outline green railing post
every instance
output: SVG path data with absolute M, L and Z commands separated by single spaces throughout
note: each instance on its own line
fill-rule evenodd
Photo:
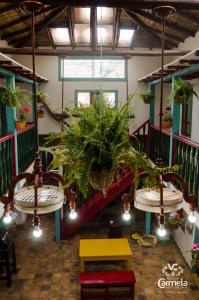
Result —
M 61 210 L 59 209 L 60 210 L 56 210 L 55 213 L 55 240 L 58 241 L 60 240 L 60 228 L 61 214 Z
M 149 122 L 150 124 L 154 124 L 155 112 L 155 85 L 149 84 L 149 92 L 151 92 L 154 96 L 153 102 L 152 100 L 150 104 L 149 115 Z

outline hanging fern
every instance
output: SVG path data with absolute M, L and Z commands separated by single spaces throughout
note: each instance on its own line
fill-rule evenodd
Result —
M 93 182 L 93 178 L 99 176 L 99 172 L 105 176 L 109 176 L 111 182 L 111 174 L 118 175 L 122 168 L 131 168 L 136 175 L 139 168 L 149 168 L 150 164 L 145 155 L 135 150 L 131 145 L 128 132 L 129 106 L 127 103 L 117 108 L 110 107 L 102 94 L 93 104 L 89 107 L 79 109 L 80 118 L 72 123 L 69 127 L 65 128 L 64 132 L 51 134 L 47 142 L 52 142 L 53 140 L 62 141 L 57 146 L 44 149 L 52 152 L 54 157 L 53 162 L 54 167 L 62 165 L 66 166 L 65 177 L 67 186 L 76 183 L 83 194 L 86 198 L 90 186 Z

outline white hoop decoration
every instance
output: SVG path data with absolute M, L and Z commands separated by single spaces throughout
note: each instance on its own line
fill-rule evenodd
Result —
M 148 188 L 143 188 L 145 189 L 140 189 L 136 191 L 134 205 L 137 209 L 149 212 L 160 213 L 160 193 L 159 191 Z M 183 199 L 183 195 L 182 192 L 178 191 L 172 191 L 168 188 L 164 188 L 163 191 L 164 211 L 166 213 L 172 212 L 178 210 L 182 208 Z
M 62 190 L 58 187 L 50 185 L 45 185 L 38 189 L 38 214 L 43 214 L 52 212 L 57 210 L 62 207 L 64 200 L 64 195 Z M 34 190 L 34 186 L 29 186 L 21 189 L 15 193 L 14 198 L 14 205 L 16 209 L 22 212 L 30 214 L 34 214 L 35 202 Z

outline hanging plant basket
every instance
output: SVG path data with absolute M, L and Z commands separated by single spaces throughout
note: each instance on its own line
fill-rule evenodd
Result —
M 177 230 L 179 228 L 180 224 L 181 223 L 173 224 L 169 223 L 169 227 L 173 230 Z
M 37 112 L 37 117 L 40 118 L 44 118 L 45 117 L 45 113 L 43 112 Z
M 16 130 L 17 129 L 24 129 L 26 126 L 26 122 L 17 120 L 18 121 L 15 121 Z
M 179 104 L 183 104 L 184 103 L 184 99 L 183 96 L 179 96 L 179 97 L 174 98 L 175 102 Z
M 162 124 L 162 128 L 165 129 L 170 129 L 172 126 L 172 121 L 168 120 L 169 121 L 163 121 Z
M 105 195 L 106 197 L 108 187 L 111 185 L 113 179 L 115 174 L 115 170 L 101 170 L 99 171 L 93 172 L 90 179 L 90 183 L 91 185 L 95 190 L 102 191 L 103 195 Z

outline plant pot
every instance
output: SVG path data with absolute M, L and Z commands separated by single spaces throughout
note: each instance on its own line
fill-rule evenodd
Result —
M 37 117 L 40 118 L 44 118 L 45 117 L 45 113 L 43 113 L 37 112 Z
M 115 172 L 114 170 L 101 170 L 99 171 L 93 172 L 91 176 L 90 181 L 89 179 L 91 185 L 95 190 L 102 191 L 103 195 L 106 196 L 107 192 L 106 192 L 109 186 L 111 185 Z
M 175 102 L 179 104 L 183 104 L 184 103 L 184 99 L 183 96 L 179 96 L 181 97 L 176 98 L 178 97 L 174 98 Z
M 180 224 L 179 223 L 177 224 L 171 224 L 170 222 L 169 227 L 174 230 L 175 230 L 179 228 Z
M 22 121 L 15 121 L 16 130 L 17 129 L 24 129 L 26 126 L 26 122 Z
M 162 128 L 165 129 L 170 129 L 172 126 L 172 121 L 162 121 Z
M 150 104 L 151 103 L 151 99 L 145 98 L 143 98 L 143 102 L 146 104 Z

